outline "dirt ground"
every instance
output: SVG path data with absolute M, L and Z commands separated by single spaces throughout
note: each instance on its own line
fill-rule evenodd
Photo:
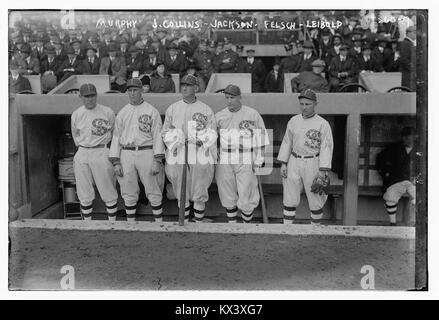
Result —
M 258 234 L 214 234 L 167 232 L 146 232 L 111 230 L 107 231 L 53 230 L 25 228 L 11 230 L 12 247 L 9 262 L 9 286 L 11 290 L 60 290 L 61 266 L 72 265 L 75 271 L 75 289 L 82 290 L 240 290 L 296 290 L 339 289 L 360 290 L 361 278 L 365 275 L 360 272 L 363 265 L 372 265 L 375 270 L 375 289 L 407 290 L 414 287 L 414 240 L 390 239 L 311 235 L 305 236 Z

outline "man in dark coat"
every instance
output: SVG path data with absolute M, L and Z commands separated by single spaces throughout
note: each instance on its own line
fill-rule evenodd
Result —
M 378 154 L 376 160 L 376 166 L 383 180 L 383 188 L 385 191 L 383 197 L 391 225 L 396 225 L 396 214 L 398 202 L 403 195 L 407 193 L 411 200 L 413 206 L 416 202 L 416 187 L 415 182 L 418 170 L 416 163 L 416 152 L 414 149 L 415 145 L 416 135 L 414 128 L 410 127 L 404 127 L 401 134 L 403 140 L 388 147 Z
M 18 93 L 24 91 L 32 91 L 32 89 L 29 80 L 21 75 L 19 72 L 19 67 L 15 61 L 11 61 L 9 67 L 11 72 L 11 76 L 9 79 L 9 90 L 10 94 L 13 94 Z
M 317 59 L 312 62 L 312 71 L 305 71 L 301 73 L 296 77 L 291 80 L 292 92 L 302 92 L 307 89 L 311 89 L 316 92 L 329 92 L 329 86 L 327 81 L 321 74 L 325 68 L 325 64 L 323 60 Z
M 332 38 L 332 44 L 325 58 L 324 57 L 325 64 L 329 67 L 332 60 L 333 59 L 339 55 L 339 54 L 343 39 L 341 35 L 336 33 Z
M 230 41 L 224 44 L 224 51 L 221 52 L 218 56 L 218 61 L 217 59 L 218 64 L 217 68 L 219 73 L 235 73 L 236 71 L 236 65 L 239 57 L 237 53 L 232 50 L 232 44 Z
M 299 66 L 296 72 L 300 73 L 306 71 L 311 71 L 312 69 L 312 62 L 317 59 L 317 57 L 314 53 L 314 47 L 312 42 L 308 40 L 304 42 L 303 47 L 303 53 L 300 55 Z
M 167 70 L 170 73 L 176 73 L 181 74 L 185 69 L 185 58 L 183 54 L 178 51 L 178 47 L 175 43 L 171 43 L 168 48 L 168 51 L 165 57 L 165 62 Z
M 211 75 L 214 71 L 213 61 L 214 59 L 214 53 L 213 53 L 209 50 L 207 44 L 208 46 L 207 40 L 201 40 L 199 46 L 199 50 L 197 50 L 194 54 L 194 62 L 198 67 L 200 69 L 199 73 L 203 78 L 204 83 L 207 85 L 210 79 Z
M 375 56 L 374 57 L 371 53 L 371 47 L 368 43 L 362 46 L 362 51 L 361 56 L 357 57 L 357 67 L 359 72 L 363 71 L 367 71 L 380 72 L 382 71 L 381 67 L 382 66 L 377 63 Z
M 238 73 L 251 73 L 252 92 L 263 92 L 264 86 L 264 82 L 266 74 L 266 70 L 262 60 L 255 58 L 255 49 L 250 48 L 246 50 L 247 54 L 247 58 L 240 58 L 244 60 L 242 64 L 240 69 L 237 70 Z
M 127 79 L 129 79 L 133 77 L 133 71 L 137 71 L 139 76 L 144 73 L 143 64 L 143 57 L 141 54 L 141 49 L 133 45 L 129 48 L 130 57 L 126 59 L 127 73 Z
M 415 27 L 411 26 L 406 29 L 406 36 L 403 41 L 400 42 L 400 72 L 402 72 L 402 86 L 409 87 L 412 91 L 416 91 L 416 31 Z
M 151 47 L 147 49 L 146 54 L 147 52 L 147 57 L 144 59 L 143 64 L 143 72 L 147 74 L 150 74 L 156 70 L 158 61 L 157 52 L 155 48 L 151 46 Z
M 97 48 L 91 46 L 86 49 L 86 52 L 87 58 L 83 60 L 82 59 L 82 63 L 81 68 L 82 74 L 99 74 L 100 64 L 100 59 L 96 57 Z
M 332 59 L 331 63 L 329 67 L 329 76 L 330 92 L 338 92 L 341 86 L 351 83 L 356 82 L 355 79 L 357 75 L 356 63 L 352 58 L 347 55 L 348 48 L 345 44 L 340 47 L 339 55 Z
M 296 73 L 297 69 L 299 68 L 300 60 L 300 56 L 296 51 L 294 47 L 297 45 L 293 44 L 292 43 L 292 47 L 288 47 L 287 53 L 288 51 L 290 54 L 290 56 L 283 58 L 280 63 L 279 70 L 282 75 L 286 73 Z
M 268 92 L 284 92 L 284 84 L 282 75 L 279 70 L 280 66 L 280 62 L 279 59 L 275 59 L 274 66 L 273 64 L 273 69 L 270 71 L 266 77 L 264 85 L 265 85 L 265 91 Z
M 67 57 L 60 66 L 58 70 L 59 81 L 60 83 L 68 78 L 72 75 L 77 74 L 81 74 L 81 61 L 76 54 L 74 49 L 72 47 L 68 47 L 66 50 Z

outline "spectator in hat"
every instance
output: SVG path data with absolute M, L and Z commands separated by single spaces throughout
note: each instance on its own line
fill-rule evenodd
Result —
M 308 40 L 303 43 L 303 52 L 300 56 L 298 69 L 295 71 L 299 73 L 306 71 L 310 71 L 312 70 L 312 66 L 311 65 L 313 61 L 317 59 L 317 57 L 314 53 L 314 47 L 312 42 Z
M 168 36 L 168 32 L 167 29 L 163 28 L 158 28 L 156 33 L 159 40 L 161 44 L 164 48 L 168 48 L 171 45 L 172 41 Z
M 19 68 L 19 72 L 24 75 L 36 75 L 40 73 L 40 64 L 37 58 L 35 58 L 31 57 L 31 49 L 29 45 L 28 44 L 24 44 L 19 50 L 19 55 L 16 60 L 18 64 Z
M 42 75 L 46 75 L 49 74 L 53 75 L 58 76 L 58 71 L 60 66 L 63 61 L 58 60 L 60 59 L 60 58 L 56 56 L 55 50 L 53 47 L 49 47 L 46 51 L 46 55 L 48 55 L 43 60 L 40 66 L 40 71 Z
M 297 49 L 295 51 L 294 48 L 296 48 L 296 43 L 292 43 L 288 51 L 291 55 L 287 57 L 282 59 L 279 68 L 279 70 L 282 75 L 286 73 L 295 73 L 298 68 L 299 68 L 300 64 L 300 57 L 298 53 L 297 55 Z
M 58 73 L 59 79 L 59 83 L 63 82 L 65 80 L 71 76 L 75 74 L 81 74 L 81 68 L 82 60 L 78 58 L 74 48 L 70 47 L 69 46 L 66 50 L 67 57 L 62 63 L 59 68 Z
M 392 52 L 388 55 L 385 61 L 385 65 L 386 67 L 385 71 L 388 72 L 399 72 L 400 68 L 400 45 L 397 39 L 396 38 L 391 40 L 391 48 Z
M 32 54 L 31 54 L 33 57 L 38 59 L 41 64 L 42 60 L 46 57 L 45 51 L 44 44 L 44 37 L 38 36 L 37 36 L 35 40 L 35 49 L 32 50 Z
M 368 43 L 362 47 L 362 51 L 361 55 L 357 58 L 357 63 L 358 71 L 360 72 L 365 71 L 369 71 L 378 72 L 382 71 L 381 67 L 382 66 L 377 63 L 375 56 L 374 57 L 371 53 L 371 47 Z
M 142 43 L 144 48 L 146 48 L 150 46 L 151 42 L 148 32 L 145 28 L 141 28 L 143 29 L 139 32 L 140 40 Z
M 266 70 L 262 60 L 255 58 L 255 49 L 250 48 L 246 50 L 247 56 L 246 58 L 240 58 L 244 60 L 242 64 L 240 69 L 238 69 L 238 73 L 250 73 L 251 75 L 252 92 L 264 92 L 264 82 L 266 74 Z
M 97 58 L 101 59 L 106 56 L 108 55 L 108 53 L 105 46 L 104 46 L 100 43 L 98 38 L 97 35 L 94 35 L 90 37 L 90 46 L 95 49 L 95 54 Z
M 328 58 L 330 50 L 332 45 L 331 32 L 329 28 L 324 28 L 321 33 L 321 37 L 318 43 L 319 43 L 318 47 L 319 49 L 319 57 L 326 62 L 329 58 Z
M 147 51 L 147 57 L 143 62 L 143 70 L 146 74 L 150 74 L 156 70 L 158 61 L 157 52 L 155 48 L 154 47 L 150 47 Z
M 152 93 L 175 93 L 175 84 L 173 80 L 171 75 L 166 72 L 166 65 L 164 61 L 158 61 L 156 69 L 150 76 L 150 88 Z
M 322 72 L 323 72 L 325 68 L 325 64 L 323 60 L 317 59 L 312 62 L 311 66 L 313 71 L 304 71 L 297 76 L 292 79 L 291 82 L 292 92 L 302 92 L 307 89 L 311 89 L 316 92 L 329 92 L 329 86 L 327 80 L 322 76 Z
M 362 44 L 363 42 L 360 35 L 359 37 L 358 33 L 356 36 L 353 36 L 352 41 L 353 45 L 350 49 L 348 53 L 354 60 L 359 60 L 357 59 L 361 56 L 362 50 Z
M 133 77 L 133 73 L 136 72 L 136 74 L 140 75 L 144 72 L 143 65 L 143 57 L 141 54 L 141 49 L 140 49 L 134 45 L 130 47 L 129 51 L 130 57 L 126 60 L 127 70 L 127 78 L 129 79 Z
M 245 56 L 244 55 L 244 46 L 242 45 L 237 45 L 236 48 L 236 53 L 237 53 L 239 57 L 237 61 L 236 68 L 236 73 L 245 72 L 241 70 L 244 70 L 246 67 L 247 61 Z
M 379 36 L 376 41 L 376 48 L 373 49 L 372 54 L 374 57 L 378 66 L 379 72 L 384 71 L 385 67 L 385 63 L 386 57 L 390 55 L 392 50 L 388 48 L 387 45 L 390 40 L 388 37 L 383 36 Z
M 339 54 L 342 43 L 342 38 L 340 34 L 337 33 L 333 35 L 332 40 L 332 45 L 330 49 L 326 59 L 324 60 L 325 62 L 325 64 L 329 66 L 333 58 L 337 57 Z
M 86 49 L 86 54 L 87 58 L 83 60 L 82 61 L 81 70 L 83 75 L 84 74 L 99 74 L 100 68 L 100 60 L 96 55 L 97 51 L 96 47 L 90 46 Z
M 329 83 L 331 92 L 338 92 L 341 86 L 354 82 L 357 75 L 356 64 L 352 58 L 347 55 L 348 47 L 345 45 L 341 45 L 339 55 L 332 59 L 331 63 L 328 70 L 329 72 Z
M 165 59 L 167 55 L 167 49 L 162 45 L 160 41 L 157 37 L 153 37 L 151 44 L 151 46 L 155 49 L 157 56 L 158 60 L 165 61 Z
M 117 42 L 119 46 L 120 55 L 125 59 L 126 63 L 131 56 L 128 46 L 129 44 L 128 40 L 124 37 L 119 37 L 117 41 Z
M 284 84 L 282 75 L 279 70 L 280 70 L 280 61 L 278 57 L 276 57 L 274 63 L 273 68 L 267 75 L 265 79 L 264 86 L 266 92 L 284 92 Z
M 130 30 L 129 39 L 130 44 L 134 45 L 136 42 L 140 40 L 139 30 L 136 28 L 134 27 Z
M 221 73 L 235 73 L 236 71 L 236 67 L 237 61 L 239 57 L 237 53 L 232 50 L 232 48 L 233 44 L 229 41 L 228 42 L 224 44 L 224 51 L 220 52 L 218 56 L 217 63 L 218 63 L 217 68 L 218 72 Z
M 175 43 L 171 43 L 168 49 L 168 52 L 165 57 L 165 61 L 166 67 L 169 73 L 176 73 L 181 74 L 185 68 L 185 57 L 178 51 L 178 47 Z
M 22 76 L 19 71 L 20 67 L 16 61 L 10 61 L 9 67 L 11 76 L 9 79 L 9 93 L 12 94 L 18 93 L 24 91 L 32 91 L 32 89 L 30 83 L 28 79 Z
M 142 75 L 139 79 L 141 80 L 143 88 L 143 93 L 149 93 L 150 91 L 150 77 L 147 75 Z
M 400 72 L 402 72 L 402 86 L 409 87 L 412 91 L 416 90 L 416 42 L 416 31 L 415 27 L 411 26 L 406 29 L 406 36 L 403 41 L 400 42 Z
M 211 40 L 209 43 L 209 48 L 208 46 L 209 51 L 215 55 L 216 55 L 217 49 L 217 42 L 215 40 Z
M 57 38 L 53 40 L 53 45 L 55 52 L 55 54 L 56 58 L 60 61 L 65 61 L 63 60 L 67 57 L 66 56 L 63 49 L 63 45 L 59 38 Z
M 76 59 L 79 60 L 84 60 L 86 57 L 86 55 L 83 49 L 81 48 L 82 44 L 80 40 L 76 38 L 73 38 L 71 44 L 71 46 L 76 56 Z
M 209 50 L 208 45 L 208 40 L 202 40 L 199 45 L 199 49 L 194 54 L 193 58 L 195 63 L 199 69 L 199 73 L 203 79 L 203 82 L 207 85 L 210 79 L 211 75 L 214 71 L 214 66 L 213 64 L 215 55 Z
M 126 64 L 124 58 L 117 55 L 119 51 L 118 47 L 115 43 L 111 43 L 108 47 L 109 56 L 102 58 L 100 66 L 99 74 L 108 74 L 110 77 L 111 90 L 117 90 L 121 92 L 125 92 L 126 88 L 127 70 Z
M 192 62 L 187 64 L 185 69 L 182 75 L 182 78 L 187 75 L 191 75 L 195 77 L 197 79 L 198 83 L 198 91 L 196 92 L 205 92 L 206 86 L 206 84 L 204 80 L 202 75 L 199 73 L 200 69 L 196 63 L 194 62 Z

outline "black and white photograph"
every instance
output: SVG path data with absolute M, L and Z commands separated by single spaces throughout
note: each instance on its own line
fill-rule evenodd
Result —
M 10 293 L 26 291 L 97 291 L 200 292 L 216 290 L 229 292 L 302 291 L 428 291 L 427 226 L 427 150 L 429 10 L 392 7 L 384 9 L 343 9 L 293 8 L 255 8 L 185 9 L 122 8 L 15 8 L 9 3 L 7 36 L 8 62 L 8 228 L 7 289 Z M 194 315 L 198 312 L 219 312 L 181 306 L 174 315 Z M 258 312 L 258 307 L 244 306 L 243 310 Z

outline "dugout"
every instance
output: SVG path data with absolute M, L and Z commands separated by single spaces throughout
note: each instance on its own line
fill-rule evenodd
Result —
M 388 142 L 398 140 L 400 129 L 406 125 L 414 125 L 416 112 L 415 93 L 397 93 L 340 93 L 318 94 L 319 105 L 317 111 L 329 121 L 333 129 L 334 139 L 337 150 L 334 154 L 333 164 L 336 172 L 332 173 L 332 200 L 326 204 L 324 218 L 339 224 L 354 225 L 358 223 L 375 224 L 388 221 L 381 198 L 381 184 L 374 167 L 374 156 Z M 10 206 L 19 218 L 58 217 L 62 216 L 62 198 L 59 186 L 57 162 L 60 153 L 59 136 L 69 130 L 69 116 L 82 103 L 77 95 L 67 94 L 41 95 L 37 94 L 27 95 L 19 94 L 10 98 L 9 191 Z M 288 121 L 292 115 L 299 112 L 297 94 L 271 93 L 243 93 L 243 104 L 255 107 L 263 116 L 267 128 L 273 129 L 273 156 L 276 157 Z M 272 174 L 262 177 L 269 216 L 274 221 L 282 216 L 282 200 L 279 170 L 279 165 L 275 160 Z M 144 99 L 156 107 L 163 116 L 170 104 L 182 98 L 179 94 L 145 94 Z M 117 113 L 128 101 L 126 94 L 100 94 L 98 102 L 110 107 Z M 216 113 L 223 108 L 224 98 L 221 93 L 205 93 L 198 95 L 199 99 L 209 105 Z M 206 217 L 226 216 L 220 205 L 214 184 L 211 188 L 212 198 L 207 205 Z M 177 214 L 175 202 L 167 201 L 165 205 L 165 216 Z M 307 202 L 303 200 L 298 210 L 298 218 L 307 216 Z M 103 204 L 96 200 L 95 209 L 104 211 Z M 140 209 L 144 214 L 149 212 L 149 207 Z M 255 212 L 256 219 L 261 213 Z M 398 219 L 404 216 L 399 212 Z M 398 211 L 403 209 L 400 205 Z

